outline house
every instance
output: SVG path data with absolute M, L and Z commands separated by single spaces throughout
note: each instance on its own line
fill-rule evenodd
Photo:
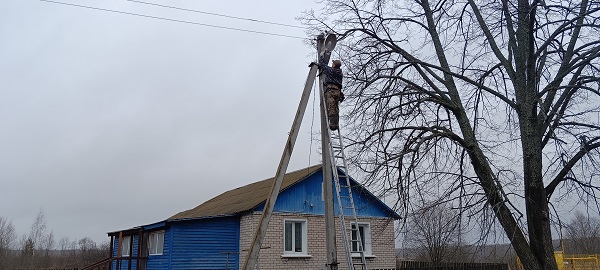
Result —
M 139 269 L 143 270 L 168 269 L 240 269 L 250 246 L 273 182 L 271 178 L 228 191 L 209 200 L 196 207 L 176 214 L 163 221 L 124 230 L 107 233 L 111 239 L 112 269 Z M 260 269 L 322 269 L 326 261 L 324 207 L 322 196 L 322 183 L 323 175 L 321 164 L 289 173 L 285 175 L 258 261 Z M 396 213 L 355 181 L 351 178 L 356 209 L 359 217 L 359 227 L 369 269 L 395 269 L 394 220 L 400 219 Z M 339 269 L 346 269 L 342 237 L 340 233 L 337 237 Z M 339 233 L 339 220 L 336 218 L 336 226 Z

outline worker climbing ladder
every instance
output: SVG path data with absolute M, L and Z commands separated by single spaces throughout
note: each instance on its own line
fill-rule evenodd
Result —
M 354 201 L 351 182 L 348 172 L 347 162 L 344 151 L 344 147 L 340 129 L 333 131 L 327 128 L 328 137 L 330 138 L 328 143 L 329 153 L 332 169 L 339 214 L 339 219 L 346 257 L 348 269 L 355 270 L 359 269 L 363 270 L 367 269 L 366 259 L 364 253 L 364 245 L 359 227 L 358 218 Z M 353 254 L 359 254 L 357 263 L 354 260 Z M 321 96 L 324 100 L 324 94 L 322 91 Z

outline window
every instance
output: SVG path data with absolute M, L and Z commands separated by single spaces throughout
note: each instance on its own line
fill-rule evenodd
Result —
M 128 257 L 130 256 L 131 242 L 131 236 L 124 236 L 123 238 L 122 236 L 121 251 L 121 256 L 124 257 Z
M 149 234 L 148 243 L 149 241 L 149 255 L 162 255 L 163 253 L 164 241 L 164 231 L 156 231 L 158 232 L 153 232 Z
M 288 254 L 307 255 L 307 224 L 306 220 L 285 220 L 284 235 L 284 254 Z
M 358 252 L 360 251 L 360 247 L 362 246 L 365 255 L 371 255 L 372 251 L 371 247 L 371 243 L 370 224 L 368 223 L 358 223 L 358 232 L 356 228 L 356 224 L 352 224 L 352 232 L 351 236 L 352 244 L 352 252 L 356 252 L 355 256 L 359 256 Z M 358 234 L 360 234 L 360 246 L 358 239 Z

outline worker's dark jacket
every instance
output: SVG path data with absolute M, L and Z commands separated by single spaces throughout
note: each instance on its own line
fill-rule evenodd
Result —
M 322 58 L 321 58 L 319 62 L 319 66 L 321 69 L 323 75 L 325 75 L 324 83 L 325 85 L 332 84 L 337 85 L 341 90 L 342 86 L 343 74 L 341 69 L 339 68 L 335 68 L 328 66 L 326 62 L 324 62 Z

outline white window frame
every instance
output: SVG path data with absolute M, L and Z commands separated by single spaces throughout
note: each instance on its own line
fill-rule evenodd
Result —
M 366 222 L 358 222 L 358 227 L 363 229 L 361 233 L 361 237 L 364 241 L 363 240 L 364 255 L 367 256 L 372 256 L 372 247 L 371 228 L 370 223 Z M 357 249 L 358 246 L 353 242 L 351 247 L 352 251 L 352 256 L 355 257 L 360 257 L 360 254 Z M 352 240 L 356 240 L 356 235 L 353 231 L 351 236 Z M 354 228 L 355 224 L 356 223 L 352 223 L 352 228 Z
M 148 254 L 151 255 L 162 255 L 164 250 L 164 230 L 160 230 L 162 231 L 157 231 L 151 232 L 148 236 Z
M 123 236 L 121 239 L 122 243 L 120 243 L 121 249 L 121 257 L 129 257 L 132 255 L 130 254 L 131 248 L 131 236 Z
M 283 253 L 282 257 L 305 257 L 309 256 L 308 253 L 308 238 L 307 240 L 308 235 L 307 230 L 308 226 L 307 225 L 308 221 L 305 219 L 284 219 L 283 226 Z M 295 226 L 301 226 L 301 251 L 294 251 L 298 248 L 295 245 L 295 233 L 294 235 L 295 227 Z M 292 238 L 290 239 L 291 243 L 291 250 L 286 250 L 286 241 L 288 240 L 286 236 L 286 228 L 288 223 L 295 224 L 292 226 L 292 230 L 291 234 Z

